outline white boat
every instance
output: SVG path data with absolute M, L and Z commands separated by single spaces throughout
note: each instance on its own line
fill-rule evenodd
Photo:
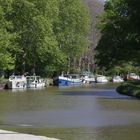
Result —
M 27 83 L 26 78 L 25 76 L 19 76 L 11 75 L 9 78 L 9 80 L 6 85 L 5 88 L 12 89 L 22 89 L 27 87 Z
M 88 84 L 95 83 L 95 77 L 93 73 L 89 71 L 83 71 L 81 75 L 82 82 L 85 84 Z
M 107 83 L 108 81 L 107 77 L 102 75 L 98 75 L 96 78 L 96 82 L 99 83 Z
M 9 77 L 9 81 L 6 83 L 5 88 L 6 89 L 21 89 L 32 88 L 36 88 L 45 87 L 45 80 L 41 79 L 40 76 L 26 76 L 26 78 L 23 74 L 23 76 L 17 76 L 13 75 Z
M 43 79 L 39 76 L 26 76 L 27 84 L 27 88 L 38 88 L 45 87 L 45 80 Z
M 140 78 L 140 76 L 135 73 L 129 73 L 127 76 L 127 80 L 139 80 Z
M 84 76 L 82 76 L 82 80 L 84 84 L 96 83 L 95 82 L 95 77 L 86 75 Z
M 124 81 L 122 77 L 120 76 L 114 76 L 112 80 L 114 82 L 123 82 Z

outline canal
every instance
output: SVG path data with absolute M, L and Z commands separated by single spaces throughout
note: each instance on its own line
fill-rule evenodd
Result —
M 58 138 L 62 140 L 122 140 L 138 140 L 140 137 L 140 101 L 137 99 L 131 97 L 125 96 L 119 94 L 115 91 L 116 85 L 110 84 L 94 84 L 89 86 L 83 85 L 84 86 L 64 87 L 48 87 L 43 89 L 33 90 L 23 90 L 19 91 L 5 90 L 0 90 L 0 129 L 11 130 L 26 133 L 32 134 L 43 135 L 50 137 L 54 137 Z

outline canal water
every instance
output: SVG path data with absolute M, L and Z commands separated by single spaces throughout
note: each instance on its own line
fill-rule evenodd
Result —
M 95 84 L 91 85 L 86 85 L 70 87 L 48 87 L 43 89 L 17 90 L 0 90 L 0 129 L 11 130 L 26 133 L 40 135 L 44 135 L 50 137 L 54 137 L 58 138 L 62 140 L 138 140 L 140 137 L 140 102 L 138 99 L 118 94 L 115 90 L 117 85 L 109 84 Z

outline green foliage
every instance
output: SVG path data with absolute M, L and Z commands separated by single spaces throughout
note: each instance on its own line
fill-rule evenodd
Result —
M 55 31 L 60 48 L 66 55 L 69 60 L 70 58 L 70 64 L 74 57 L 79 57 L 82 53 L 84 49 L 84 48 L 88 42 L 86 36 L 89 26 L 89 16 L 87 11 L 80 0 L 60 0 L 60 5 L 59 10 L 60 8 L 59 14 L 59 18 L 56 24 L 58 25 L 54 27 L 54 31 Z
M 132 81 L 126 82 L 117 87 L 116 91 L 121 94 L 122 94 L 134 97 L 140 98 L 140 81 L 138 80 L 136 81 Z
M 13 43 L 13 42 L 16 36 L 16 34 L 11 32 L 11 31 L 13 27 L 11 22 L 9 20 L 8 22 L 7 16 L 7 12 L 11 11 L 11 9 L 10 5 L 6 5 L 2 6 L 3 2 L 2 0 L 0 2 L 0 69 L 1 71 L 13 69 L 14 67 L 14 62 L 15 64 L 14 56 L 10 53 L 15 50 L 16 46 L 17 45 Z M 5 2 L 5 4 L 9 4 L 7 3 Z
M 126 63 L 125 61 L 121 61 L 117 64 L 119 65 L 113 65 L 115 66 L 110 69 L 110 74 L 125 74 L 133 72 L 135 73 L 139 73 L 139 65 L 136 63 L 132 61 Z
M 72 61 L 74 57 L 79 57 L 83 50 L 83 48 L 87 43 L 86 35 L 88 30 L 88 26 L 89 22 L 88 18 L 88 14 L 83 4 L 80 0 L 74 1 L 76 0 L 14 0 L 0 0 L 0 57 L 2 58 L 0 61 L 0 68 L 3 70 L 15 70 L 15 72 L 22 73 L 26 72 L 39 74 L 44 76 L 48 75 L 49 76 L 56 72 L 66 71 L 67 69 L 68 58 L 71 58 Z
M 138 7 L 140 6 L 140 2 L 139 2 L 135 0 L 134 1 L 130 0 L 107 0 L 105 6 L 105 12 L 103 16 L 102 17 L 102 21 L 99 27 L 100 27 L 102 34 L 102 36 L 98 44 L 96 49 L 97 53 L 96 57 L 98 65 L 101 67 L 106 67 L 106 69 L 110 69 L 114 67 L 115 66 L 119 66 L 121 62 L 126 63 L 132 61 L 135 63 L 139 63 L 140 57 L 140 47 L 139 49 L 140 41 L 140 28 L 139 30 L 140 15 L 139 17 L 140 10 Z

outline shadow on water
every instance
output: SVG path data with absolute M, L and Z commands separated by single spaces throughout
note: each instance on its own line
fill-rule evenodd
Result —
M 112 99 L 110 98 L 115 99 L 122 99 L 135 100 L 139 100 L 136 98 L 125 95 L 118 94 L 115 90 L 115 89 L 108 90 L 104 89 L 105 90 L 101 90 L 87 91 L 75 91 L 77 92 L 73 91 L 65 91 L 59 94 L 62 94 L 60 95 L 71 96 L 91 96 L 100 97 L 104 99 Z

